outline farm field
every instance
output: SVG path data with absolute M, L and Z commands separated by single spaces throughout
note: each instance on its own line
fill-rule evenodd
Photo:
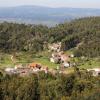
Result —
M 28 64 L 34 62 L 39 63 L 44 66 L 48 66 L 50 68 L 55 68 L 60 64 L 55 64 L 50 62 L 48 57 L 41 57 L 43 56 L 39 54 L 37 55 L 23 52 L 19 53 L 17 53 L 17 55 L 15 59 L 16 60 L 14 64 L 11 60 L 11 54 L 7 54 L 1 53 L 0 56 L 0 66 L 1 68 L 6 67 L 14 67 L 14 65 L 19 64 L 24 64 L 22 65 Z
M 8 54 L 0 53 L 0 68 L 4 68 L 3 69 L 7 67 L 13 67 L 18 64 L 27 65 L 30 63 L 34 62 L 39 63 L 43 66 L 46 67 L 48 67 L 50 69 L 56 69 L 59 64 L 57 64 L 50 62 L 49 58 L 50 54 L 51 53 L 48 53 L 46 51 L 36 54 L 32 53 L 22 52 L 17 53 L 16 57 L 15 61 L 16 59 L 16 63 L 13 63 L 11 60 L 11 54 Z M 72 59 L 72 61 L 77 63 L 77 67 L 81 69 L 97 68 L 100 68 L 100 58 L 83 59 L 83 60 L 80 58 L 74 57 L 76 58 Z M 69 73 L 74 71 L 74 69 L 72 68 L 65 68 L 64 70 Z M 69 52 L 68 50 L 67 54 Z

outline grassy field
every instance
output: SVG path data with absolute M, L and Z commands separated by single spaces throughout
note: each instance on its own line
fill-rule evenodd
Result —
M 0 53 L 0 67 L 4 67 L 13 66 L 13 64 L 10 58 L 10 55 L 2 53 Z
M 1 68 L 10 67 L 14 67 L 15 65 L 15 64 L 27 64 L 34 62 L 38 63 L 42 63 L 40 64 L 46 67 L 53 68 L 53 69 L 58 68 L 56 67 L 60 65 L 59 64 L 55 64 L 50 62 L 49 59 L 49 58 L 51 54 L 46 51 L 45 52 L 41 52 L 37 54 L 32 53 L 20 52 L 16 54 L 16 59 L 15 57 L 16 62 L 17 63 L 14 64 L 11 60 L 11 55 L 13 54 L 8 54 L 0 53 L 0 66 Z M 77 63 L 79 68 L 85 68 L 83 69 L 94 68 L 100 68 L 100 58 L 95 58 L 89 59 L 85 58 L 83 59 L 79 58 L 76 58 L 72 59 L 72 60 Z M 73 70 L 74 69 L 69 68 L 64 70 L 69 70 L 69 72 Z M 68 53 L 67 51 L 66 53 Z
M 77 57 L 73 59 L 73 62 L 76 62 L 78 67 L 82 69 L 82 68 L 86 69 L 91 68 L 100 68 L 100 58 L 87 58 L 81 59 L 83 58 L 77 58 Z
M 100 68 L 100 59 L 98 58 L 93 58 L 95 59 L 90 59 L 90 60 L 80 65 L 80 68 L 87 68 L 85 69 L 90 68 Z
M 15 60 L 16 63 L 12 62 L 11 57 L 12 54 L 7 54 L 1 53 L 0 56 L 0 66 L 1 68 L 8 67 L 14 67 L 15 64 L 28 64 L 33 62 L 40 63 L 42 64 L 40 65 L 47 66 L 50 68 L 55 68 L 59 65 L 57 64 L 51 63 L 49 60 L 48 54 L 44 52 L 43 52 L 36 54 L 30 53 L 32 54 L 28 53 L 22 52 L 21 53 L 17 53 Z M 44 56 L 46 57 L 43 57 Z
M 47 66 L 50 68 L 57 68 L 58 65 L 59 67 L 59 64 L 55 64 L 50 62 L 48 58 L 35 58 L 34 61 L 40 63 L 44 66 L 46 67 Z

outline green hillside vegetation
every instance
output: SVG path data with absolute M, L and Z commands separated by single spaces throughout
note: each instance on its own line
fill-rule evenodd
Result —
M 87 70 L 85 69 L 92 68 L 100 68 L 100 17 L 89 17 L 91 18 L 87 18 L 77 19 L 72 21 L 68 23 L 60 24 L 55 27 L 49 27 L 41 25 L 27 25 L 23 24 L 9 23 L 5 22 L 0 24 L 0 100 L 99 100 L 100 98 L 100 77 L 98 76 L 94 77 L 91 72 L 87 72 Z M 7 67 L 13 67 L 18 64 L 26 65 L 33 62 L 41 63 L 44 67 L 48 67 L 53 69 L 57 69 L 58 64 L 51 63 L 49 60 L 50 57 L 52 52 L 48 52 L 48 44 L 57 43 L 57 42 L 61 42 L 62 46 L 61 48 L 64 52 L 66 54 L 74 54 L 75 56 L 76 57 L 70 59 L 70 62 L 76 64 L 76 66 L 63 69 L 68 73 L 64 74 L 65 73 L 61 74 L 56 71 L 55 76 L 52 72 L 50 73 L 38 72 L 36 75 L 35 73 L 31 75 L 23 77 L 17 74 L 9 75 L 4 72 L 4 68 Z M 14 62 L 10 59 L 13 54 L 15 60 Z
M 88 18 L 78 19 L 68 23 L 57 25 L 56 27 L 48 28 L 47 26 L 39 25 L 32 25 L 16 24 L 4 22 L 5 23 L 0 24 L 0 47 L 1 51 L 6 52 L 18 51 L 22 51 L 37 52 L 42 51 L 46 49 L 48 43 L 52 43 L 54 42 L 61 41 L 62 43 L 62 49 L 64 50 L 68 50 L 72 48 L 77 47 L 77 48 L 75 51 L 75 55 L 80 56 L 95 57 L 100 56 L 100 21 L 100 17 L 92 17 Z M 81 43 L 82 44 L 78 46 L 79 43 Z
M 94 60 L 97 59 L 99 59 L 100 55 L 100 17 L 89 17 L 91 18 L 87 18 L 77 19 L 68 23 L 60 24 L 50 28 L 46 26 L 40 25 L 27 25 L 23 24 L 9 23 L 5 22 L 0 24 L 0 53 L 1 51 L 0 58 L 0 66 L 14 66 L 14 65 L 11 61 L 10 56 L 14 53 L 18 52 L 17 63 L 21 63 L 24 64 L 29 63 L 35 61 L 39 62 L 46 66 L 48 66 L 52 68 L 56 68 L 57 65 L 49 62 L 50 53 L 47 52 L 48 43 L 61 42 L 62 42 L 62 50 L 69 54 L 72 53 L 76 56 L 75 59 L 79 59 L 77 63 L 79 63 L 78 66 L 84 68 L 100 67 L 100 64 L 98 60 Z M 82 64 L 80 57 L 82 57 L 82 56 L 89 60 L 89 61 L 84 60 Z
M 60 74 L 58 75 L 52 75 L 51 73 L 45 74 L 44 72 L 40 72 L 37 74 L 32 75 L 30 76 L 22 77 L 15 75 L 16 76 L 7 75 L 1 72 L 0 73 L 0 100 L 99 100 L 100 98 L 100 77 L 95 77 L 91 76 L 91 73 L 88 73 L 84 71 L 80 72 L 81 71 L 77 72 L 75 71 L 74 73 L 67 75 Z

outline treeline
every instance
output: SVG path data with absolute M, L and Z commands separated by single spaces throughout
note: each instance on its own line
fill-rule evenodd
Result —
M 69 35 L 65 37 L 62 41 L 63 47 L 61 47 L 65 50 L 70 50 L 68 49 L 72 48 L 76 47 L 75 54 L 75 55 L 79 56 L 83 56 L 94 57 L 100 56 L 100 45 L 99 47 L 100 43 L 100 17 L 95 17 L 97 18 L 93 17 L 95 18 L 89 18 L 79 19 L 72 22 L 70 24 L 73 30 L 73 32 Z M 64 25 L 66 25 L 65 23 Z
M 0 24 L 0 49 L 5 52 L 16 51 L 29 51 L 36 52 L 41 51 L 46 49 L 48 43 L 51 43 L 61 41 L 62 43 L 62 50 L 68 50 L 75 47 L 78 49 L 75 49 L 75 55 L 79 56 L 83 56 L 94 57 L 100 56 L 100 21 L 100 17 L 91 17 L 89 18 L 77 19 L 71 22 L 57 25 L 57 26 L 50 28 L 46 27 L 48 26 L 38 25 L 31 25 L 19 24 L 9 23 L 5 22 Z
M 67 75 L 60 74 L 56 75 L 52 75 L 51 73 L 46 74 L 43 72 L 39 72 L 41 73 L 35 74 L 30 76 L 22 77 L 15 75 L 8 75 L 1 73 L 0 74 L 0 100 L 99 100 L 100 98 L 100 77 L 95 77 L 91 76 L 91 74 L 84 71 L 80 73 L 80 74 L 76 72 L 76 73 L 71 74 Z

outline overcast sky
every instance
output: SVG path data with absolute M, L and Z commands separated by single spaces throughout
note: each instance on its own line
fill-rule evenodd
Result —
M 71 7 L 75 8 L 73 7 L 78 8 L 100 8 L 100 0 L 0 0 L 0 7 L 16 6 L 25 5 L 39 5 L 43 6 L 56 7 Z

